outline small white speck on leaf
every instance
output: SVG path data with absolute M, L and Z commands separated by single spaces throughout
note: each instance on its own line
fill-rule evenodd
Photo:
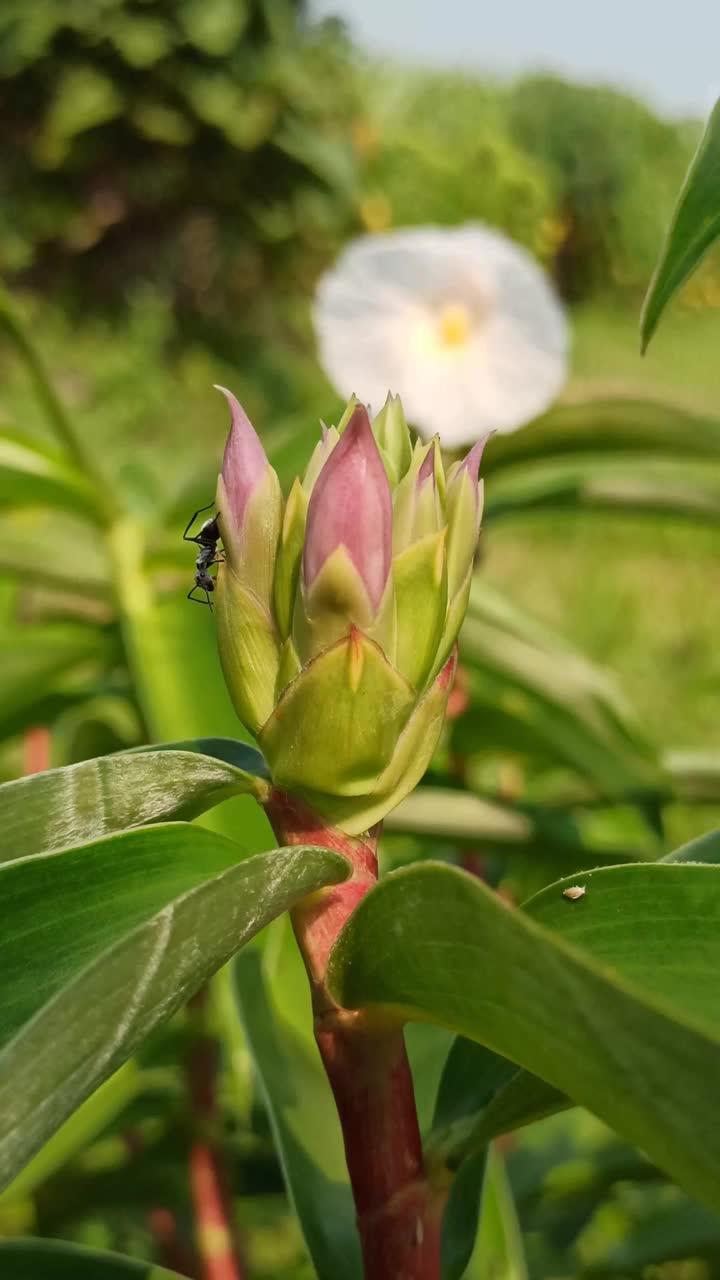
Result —
M 563 890 L 563 896 L 571 901 L 575 901 L 583 897 L 586 893 L 586 886 L 573 885 Z

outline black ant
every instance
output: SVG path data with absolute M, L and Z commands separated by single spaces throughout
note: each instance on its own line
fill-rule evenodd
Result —
M 197 603 L 206 604 L 212 610 L 210 595 L 214 590 L 215 583 L 209 572 L 211 564 L 222 563 L 222 557 L 217 555 L 217 544 L 221 536 L 218 524 L 220 513 L 204 521 L 196 536 L 187 536 L 199 514 L 215 505 L 211 503 L 195 512 L 187 525 L 183 535 L 183 540 L 196 544 L 199 548 L 196 560 L 194 584 L 186 598 Z M 204 591 L 206 599 L 203 601 L 194 594 L 198 588 Z

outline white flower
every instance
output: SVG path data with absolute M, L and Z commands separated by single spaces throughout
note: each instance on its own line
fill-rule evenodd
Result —
M 389 390 L 400 394 L 408 420 L 427 437 L 437 432 L 445 446 L 463 445 L 490 430 L 512 432 L 549 407 L 566 379 L 568 332 L 564 312 L 542 270 L 525 251 L 493 229 L 474 224 L 459 228 L 411 228 L 355 240 L 318 284 L 314 313 L 321 363 L 338 392 L 346 399 L 354 392 L 379 410 Z

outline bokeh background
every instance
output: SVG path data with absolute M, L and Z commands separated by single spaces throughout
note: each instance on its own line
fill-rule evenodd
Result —
M 720 813 L 718 524 L 720 520 L 720 261 L 711 256 L 680 296 L 644 359 L 639 356 L 638 313 L 671 209 L 720 77 L 714 61 L 720 20 L 701 4 L 685 4 L 676 25 L 649 4 L 503 6 L 271 0 L 3 0 L 0 16 L 0 768 L 1 779 L 150 741 L 239 732 L 218 674 L 210 612 L 186 603 L 194 557 L 180 537 L 191 512 L 211 500 L 227 422 L 214 382 L 237 391 L 285 484 L 308 455 L 320 419 L 336 422 L 343 407 L 318 362 L 310 312 L 316 281 L 352 237 L 414 225 L 486 222 L 528 249 L 547 271 L 566 307 L 572 334 L 571 374 L 558 404 L 540 421 L 488 445 L 484 547 L 463 645 L 463 669 L 444 741 L 424 788 L 387 826 L 385 866 L 432 853 L 484 875 L 514 901 L 574 867 L 658 854 L 710 828 Z M 637 1276 L 711 1280 L 720 1256 L 720 1224 L 588 1116 L 574 1113 L 534 1127 L 505 1151 L 510 1193 L 493 1271 L 478 1261 L 468 1277 Z M 188 1138 L 181 1055 L 189 1023 L 179 1018 L 120 1087 L 115 1084 L 0 1203 L 0 1234 L 38 1233 L 118 1247 L 198 1275 L 184 1162 Z M 223 1139 L 249 1278 L 312 1276 L 288 1202 L 247 1050 L 220 991 L 212 1009 L 221 1050 Z M 279 1008 L 294 1002 L 284 942 L 276 929 L 265 976 Z M 251 810 L 235 801 L 214 820 L 252 844 L 265 834 Z

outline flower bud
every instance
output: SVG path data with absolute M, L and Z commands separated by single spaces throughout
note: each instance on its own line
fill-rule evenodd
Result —
M 412 457 L 412 445 L 400 398 L 389 393 L 384 405 L 373 421 L 372 430 L 389 474 L 390 482 L 395 484 L 404 476 L 410 465 Z
M 393 548 L 395 555 L 426 534 L 437 531 L 446 525 L 446 517 L 444 507 L 445 480 L 439 445 L 436 437 L 430 444 L 418 444 L 414 450 L 409 469 L 396 488 L 393 510 Z
M 336 428 L 325 428 L 301 479 L 296 477 L 283 510 L 278 481 L 250 424 L 234 398 L 227 393 L 233 421 L 217 492 L 225 562 L 220 564 L 216 588 L 218 635 L 222 666 L 238 714 L 260 741 L 275 785 L 302 797 L 323 819 L 357 835 L 382 818 L 419 780 L 436 748 L 455 668 L 456 637 L 466 606 L 481 515 L 480 442 L 446 479 L 437 440 L 412 448 L 399 400 L 390 396 L 371 427 L 366 409 L 353 398 Z
M 296 594 L 299 581 L 308 506 L 308 497 L 303 485 L 295 478 L 285 508 L 278 550 L 274 584 L 274 602 L 276 619 L 281 636 L 286 638 L 290 631 Z
M 321 423 L 322 436 L 312 454 L 303 478 L 303 488 L 308 496 L 311 494 L 318 477 L 330 454 L 338 442 L 340 438 L 337 428 L 333 427 L 327 428 L 324 423 Z
M 312 491 L 307 514 L 301 581 L 302 607 L 295 610 L 294 636 L 298 652 L 304 661 L 346 633 L 352 623 L 375 637 L 377 623 L 387 640 L 391 627 L 389 595 L 392 548 L 392 501 L 388 480 L 371 430 L 366 408 L 358 406 L 320 473 Z
M 217 488 L 218 519 L 225 561 L 218 574 L 215 599 L 221 666 L 237 712 L 250 731 L 255 733 L 273 709 L 279 662 L 279 640 L 272 607 L 275 566 L 282 511 L 282 498 L 279 482 L 256 433 L 235 396 L 224 388 L 218 388 L 226 396 L 231 412 L 231 426 Z
M 235 396 L 225 388 L 217 387 L 227 399 L 231 413 L 231 428 L 225 450 L 221 474 L 218 481 L 217 502 L 225 557 L 242 584 L 268 606 L 272 597 L 273 576 L 282 514 L 282 496 L 278 479 L 250 422 Z
M 397 617 L 397 639 L 396 662 L 398 667 L 416 687 L 421 687 L 435 660 L 447 610 L 446 517 L 440 491 L 445 489 L 443 466 L 438 443 L 436 439 L 430 444 L 416 449 L 409 469 L 397 489 L 394 511 L 394 555 L 393 568 Z
M 454 644 L 465 614 L 470 591 L 474 559 L 477 548 L 483 504 L 483 481 L 478 479 L 480 462 L 490 433 L 476 443 L 465 458 L 451 470 L 447 490 L 448 528 L 447 558 L 448 564 L 448 610 L 436 661 L 443 662 Z

